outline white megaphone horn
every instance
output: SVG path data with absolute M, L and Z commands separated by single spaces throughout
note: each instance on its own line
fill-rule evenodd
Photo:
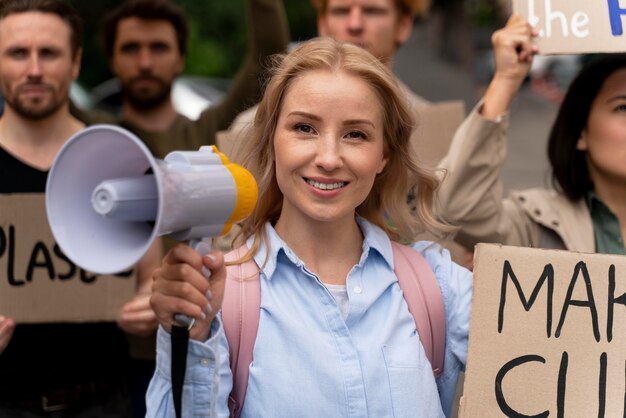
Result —
M 137 263 L 147 251 L 157 236 L 169 234 L 180 240 L 195 240 L 222 235 L 230 230 L 232 224 L 248 216 L 256 204 L 258 189 L 253 176 L 241 166 L 232 163 L 214 147 L 202 147 L 197 151 L 173 151 L 162 160 L 155 159 L 144 144 L 132 133 L 113 125 L 95 125 L 79 132 L 69 139 L 60 150 L 49 173 L 46 189 L 46 204 L 49 223 L 56 241 L 67 256 L 77 265 L 89 271 L 102 274 L 109 274 L 127 270 Z

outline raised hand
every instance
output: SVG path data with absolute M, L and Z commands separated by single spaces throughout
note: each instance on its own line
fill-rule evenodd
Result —
M 533 39 L 538 34 L 525 19 L 519 15 L 513 14 L 509 19 L 505 27 L 495 32 L 492 36 L 496 67 L 494 76 L 485 94 L 482 115 L 489 119 L 496 119 L 499 115 L 508 110 L 510 103 L 517 93 L 530 69 L 534 55 L 538 52 L 536 47 L 533 43 Z

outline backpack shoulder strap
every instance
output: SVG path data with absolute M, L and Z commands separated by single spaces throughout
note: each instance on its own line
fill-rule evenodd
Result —
M 410 312 L 413 316 L 420 339 L 433 370 L 435 377 L 439 376 L 443 370 L 445 351 L 445 310 L 440 287 L 429 264 L 421 254 L 412 248 L 392 241 L 395 272 L 402 290 Z
M 260 317 L 260 290 L 259 269 L 253 259 L 244 263 L 228 267 L 228 274 L 222 309 L 222 317 L 224 329 L 229 345 L 229 351 L 233 381 L 233 387 L 229 400 L 231 416 L 238 417 L 246 394 L 249 370 Z M 433 368 L 433 372 L 437 377 L 443 370 L 445 343 L 445 311 L 440 288 L 429 265 L 421 254 L 409 247 L 392 242 L 394 258 L 395 272 L 405 297 L 410 312 L 414 318 L 420 339 Z M 244 245 L 228 253 L 225 258 L 230 261 L 240 258 L 247 252 L 248 248 Z
M 253 259 L 243 263 L 227 267 L 227 277 L 222 308 L 222 318 L 224 329 L 229 346 L 230 361 L 233 378 L 233 387 L 229 399 L 229 406 L 231 413 L 231 417 L 239 417 L 245 396 L 248 382 L 249 366 L 252 361 L 253 350 L 258 328 L 260 313 L 260 290 L 259 269 Z M 241 258 L 247 253 L 248 249 L 245 244 L 226 254 L 225 259 L 231 261 Z

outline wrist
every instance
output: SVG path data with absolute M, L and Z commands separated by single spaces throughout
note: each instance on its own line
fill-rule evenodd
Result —
M 481 115 L 487 119 L 495 121 L 504 113 L 508 111 L 511 103 L 518 91 L 521 85 L 521 81 L 510 79 L 512 78 L 497 76 L 496 74 L 488 87 L 483 100 L 483 105 L 481 111 Z

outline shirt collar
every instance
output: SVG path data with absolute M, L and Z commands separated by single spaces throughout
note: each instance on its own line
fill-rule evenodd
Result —
M 592 218 L 605 218 L 607 217 L 612 218 L 616 218 L 615 214 L 611 210 L 597 194 L 593 190 L 589 190 L 586 194 L 585 197 L 587 205 L 592 216 Z
M 265 242 L 261 242 L 258 250 L 254 256 L 254 260 L 261 268 L 262 276 L 267 279 L 271 279 L 276 270 L 279 257 L 285 257 L 294 264 L 302 267 L 304 264 L 282 239 L 274 229 L 270 222 L 265 223 L 265 232 L 268 239 L 269 252 Z M 356 219 L 364 237 L 361 257 L 359 263 L 361 265 L 365 263 L 372 252 L 378 253 L 388 265 L 392 271 L 394 267 L 393 258 L 393 253 L 390 240 L 384 230 L 377 226 L 362 218 L 357 216 Z M 246 241 L 249 248 L 252 244 L 253 236 Z
M 586 201 L 587 205 L 590 209 L 591 210 L 596 201 L 599 201 L 599 199 L 593 190 L 588 190 L 585 196 Z

